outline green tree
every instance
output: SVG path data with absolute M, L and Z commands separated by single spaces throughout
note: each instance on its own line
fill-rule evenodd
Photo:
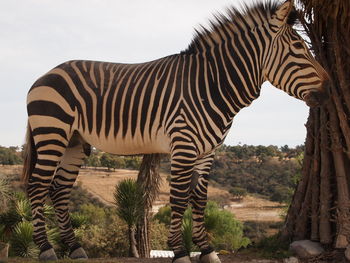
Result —
M 115 163 L 112 155 L 107 153 L 103 153 L 100 159 L 100 162 L 101 166 L 106 167 L 107 167 L 109 171 L 111 168 L 115 169 L 116 167 L 115 168 Z
M 142 162 L 142 159 L 138 156 L 128 156 L 124 158 L 125 162 L 125 168 L 130 169 L 138 170 L 139 169 Z
M 234 187 L 230 189 L 229 192 L 233 197 L 234 199 L 238 200 L 242 200 L 247 194 L 247 190 L 244 188 L 238 187 Z
M 144 210 L 143 209 L 144 206 L 142 189 L 134 180 L 130 179 L 125 179 L 118 184 L 115 189 L 114 196 L 115 204 L 117 208 L 117 214 L 128 226 L 129 240 L 130 244 L 129 255 L 135 257 L 140 257 L 137 249 L 135 235 L 136 225 L 139 221 L 139 220 L 143 215 Z
M 10 165 L 21 164 L 23 161 L 21 157 L 19 152 L 17 150 L 19 149 L 16 147 L 10 147 L 8 148 L 0 146 L 0 164 L 6 165 Z

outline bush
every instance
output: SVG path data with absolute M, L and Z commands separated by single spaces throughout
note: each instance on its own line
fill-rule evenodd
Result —
M 150 239 L 151 249 L 154 250 L 168 250 L 169 248 L 167 242 L 169 233 L 169 229 L 165 224 L 160 222 L 157 220 L 153 220 L 150 224 Z
M 159 222 L 164 224 L 168 227 L 170 226 L 171 216 L 171 210 L 170 206 L 164 206 L 163 208 L 162 206 L 154 216 L 153 218 L 154 220 L 158 220 Z
M 290 256 L 291 256 L 291 252 L 289 250 L 289 242 L 287 241 L 282 242 L 280 239 L 278 234 L 273 236 L 267 237 L 263 239 L 255 245 L 255 248 L 257 248 L 263 257 L 270 258 L 286 258 Z
M 234 216 L 231 212 L 219 209 L 218 205 L 214 202 L 207 202 L 207 206 L 205 210 L 205 223 L 208 234 L 215 249 L 220 250 L 236 250 L 242 247 L 246 247 L 251 243 L 248 237 L 244 237 L 243 224 L 234 218 Z M 192 245 L 192 213 L 191 209 L 187 209 L 184 215 L 183 226 L 183 235 L 186 248 L 190 251 L 196 248 Z M 170 222 L 170 216 L 171 210 L 169 206 L 166 206 L 161 208 L 153 218 L 166 225 L 169 226 Z
M 229 192 L 233 197 L 234 199 L 239 200 L 243 199 L 247 194 L 247 190 L 243 188 L 239 187 L 234 187 L 230 189 Z
M 243 225 L 240 221 L 236 220 L 231 212 L 224 210 L 219 209 L 216 203 L 209 202 L 205 211 L 205 223 L 208 231 L 212 237 L 212 243 L 216 250 L 229 250 L 227 251 L 237 250 L 243 247 L 247 247 L 251 242 L 248 237 L 244 237 Z
M 115 216 L 112 216 L 108 218 L 109 223 L 104 224 L 90 225 L 84 230 L 81 240 L 81 244 L 87 252 L 89 257 L 93 258 L 100 257 L 124 257 L 128 256 L 129 248 L 128 238 L 127 233 L 127 226 L 120 219 Z

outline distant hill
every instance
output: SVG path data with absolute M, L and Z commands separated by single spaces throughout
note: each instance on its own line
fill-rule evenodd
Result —
M 300 176 L 304 151 L 302 146 L 291 149 L 287 146 L 279 148 L 275 146 L 252 146 L 245 145 L 241 146 L 224 146 L 218 150 L 213 164 L 210 179 L 229 190 L 235 187 L 246 189 L 248 193 L 261 195 L 273 201 L 284 202 L 288 202 L 290 199 Z
M 216 155 L 210 175 L 211 181 L 216 183 L 227 192 L 232 192 L 234 188 L 242 189 L 248 193 L 253 194 L 258 194 L 273 201 L 284 202 L 288 202 L 294 190 L 299 177 L 303 157 L 304 147 L 302 146 L 291 148 L 286 145 L 282 147 L 272 146 L 260 146 L 245 145 L 231 146 L 223 145 L 217 151 Z M 106 167 L 110 169 L 126 169 L 137 170 L 142 160 L 142 156 L 117 156 L 102 152 L 93 148 L 91 155 L 85 161 L 85 166 L 100 167 Z M 22 161 L 22 149 L 15 147 L 0 147 L 0 164 L 20 164 Z M 165 156 L 162 161 L 161 166 L 161 170 L 166 174 L 170 174 L 170 164 L 169 157 Z

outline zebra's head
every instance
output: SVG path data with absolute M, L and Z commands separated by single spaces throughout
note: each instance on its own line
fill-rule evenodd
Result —
M 264 65 L 264 71 L 265 78 L 278 88 L 286 92 L 292 96 L 305 101 L 309 107 L 319 106 L 327 99 L 325 86 L 329 78 L 326 72 L 311 54 L 304 41 L 298 33 L 292 27 L 296 19 L 297 15 L 292 3 L 292 1 L 288 0 L 284 3 L 277 7 L 275 12 L 271 14 L 269 21 L 269 25 L 271 37 L 266 55 L 266 59 Z

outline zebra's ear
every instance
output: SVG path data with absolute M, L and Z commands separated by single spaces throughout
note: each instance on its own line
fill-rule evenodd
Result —
M 287 23 L 287 22 L 289 15 L 293 8 L 293 1 L 291 0 L 287 0 L 286 2 L 277 7 L 276 11 L 272 15 L 271 20 L 272 18 L 272 24 L 278 27 L 280 27 Z

